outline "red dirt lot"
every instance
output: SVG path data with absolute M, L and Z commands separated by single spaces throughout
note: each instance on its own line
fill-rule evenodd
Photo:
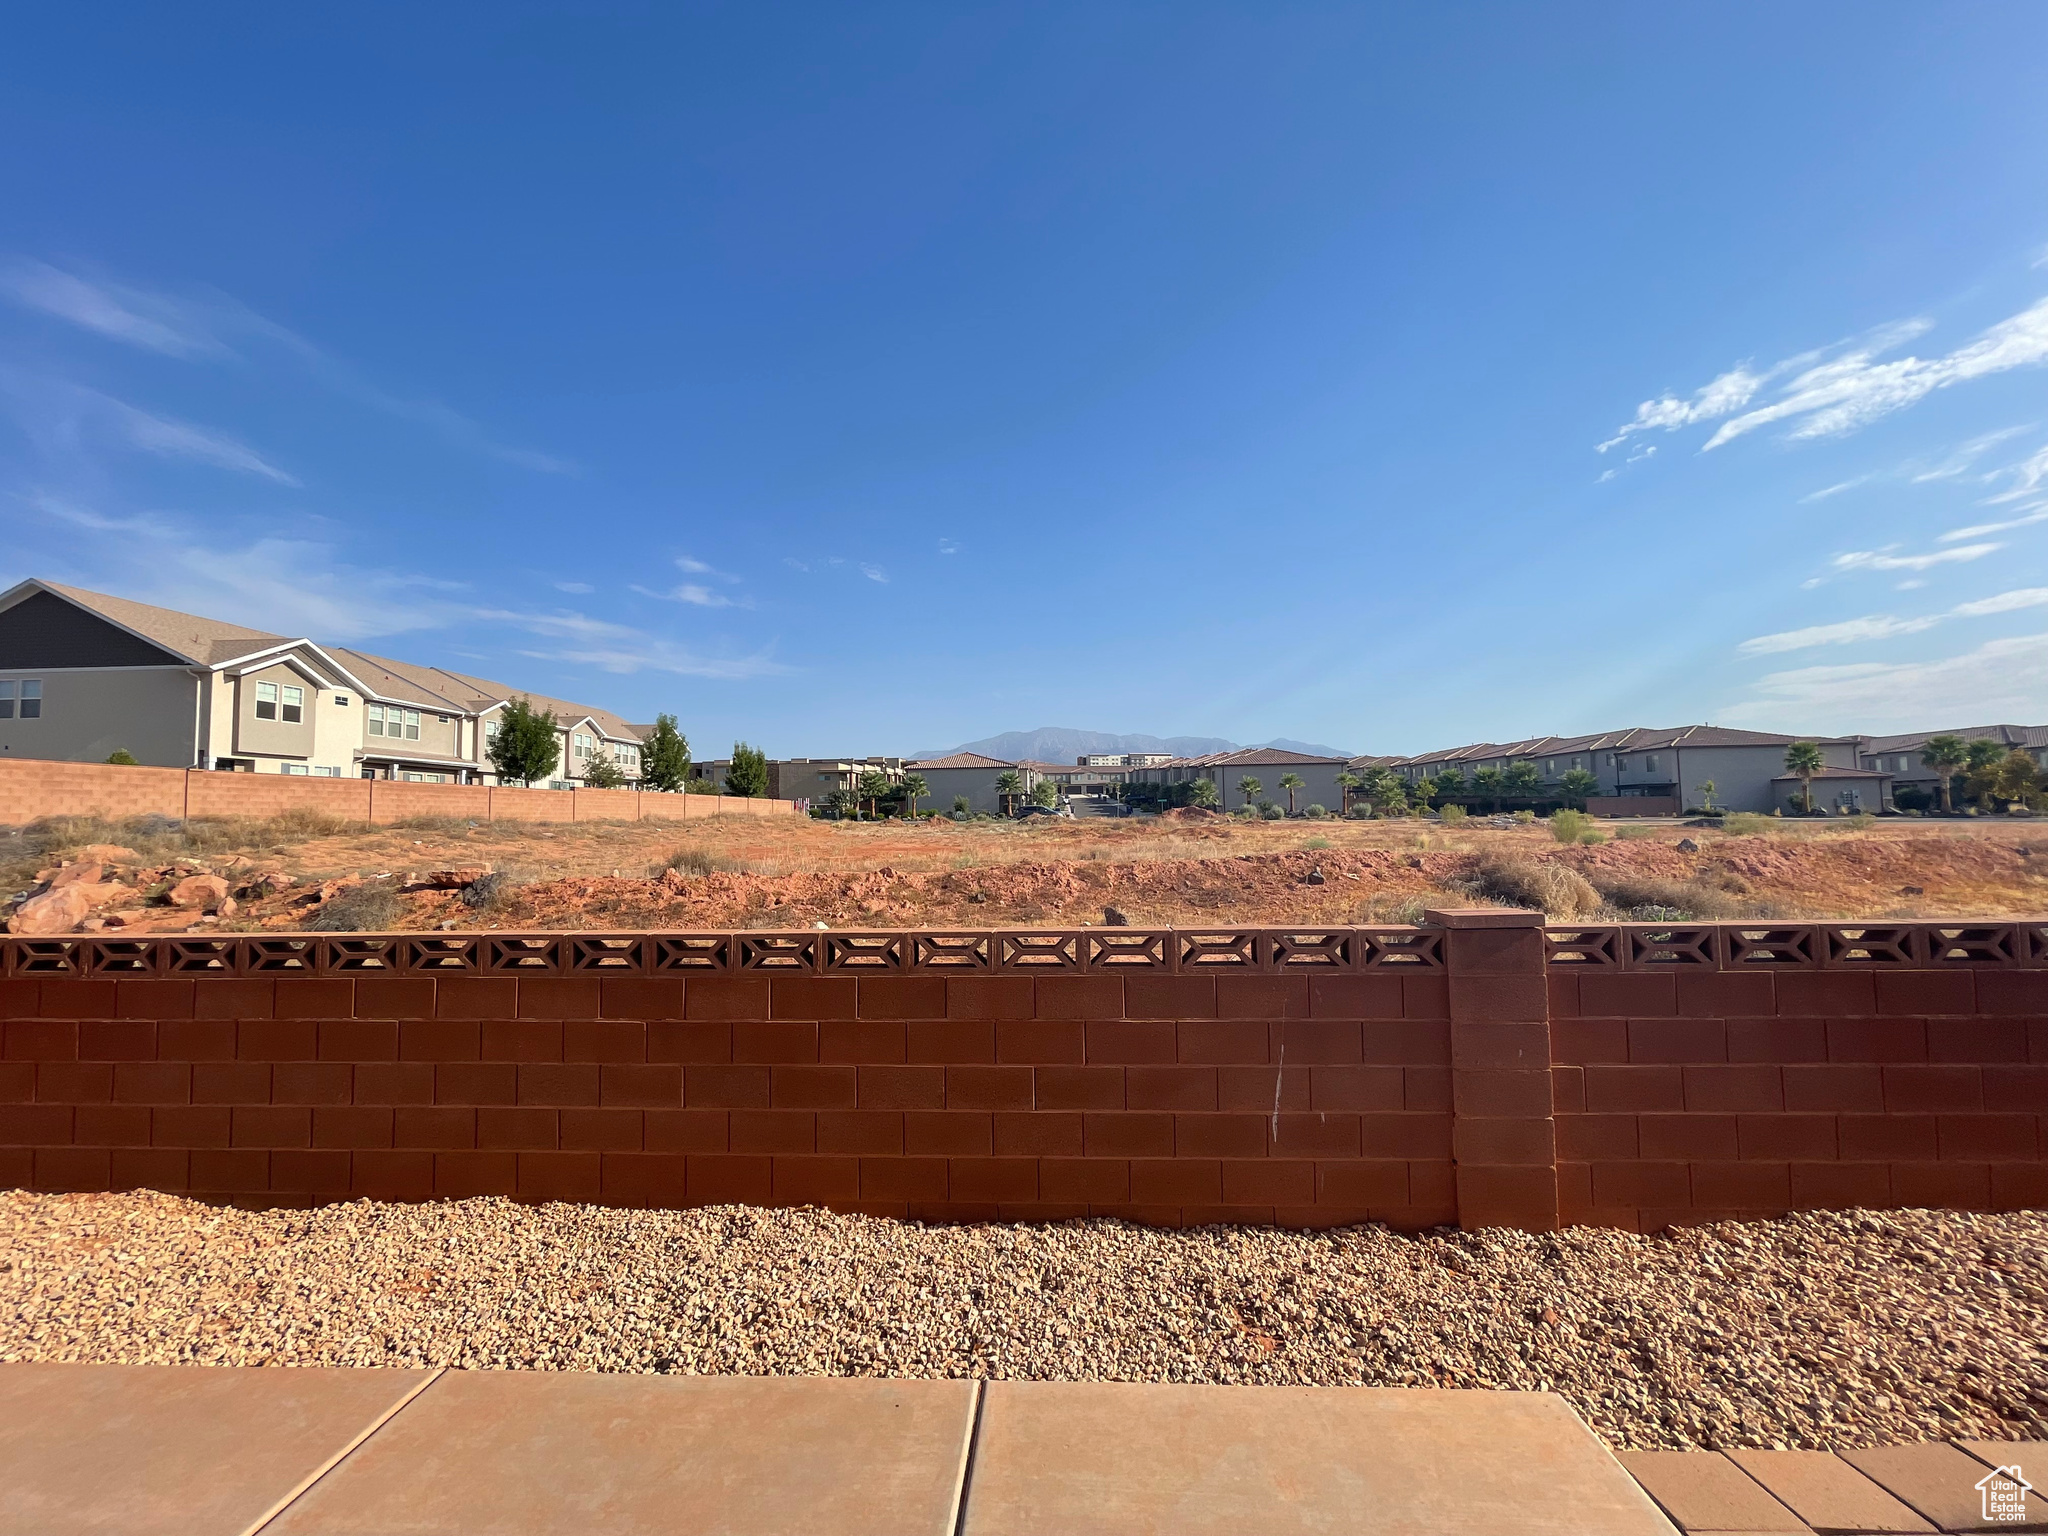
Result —
M 1250 821 L 1185 813 L 1165 818 L 854 824 L 789 818 L 547 826 L 437 822 L 385 828 L 217 824 L 164 834 L 125 863 L 97 849 L 105 880 L 135 893 L 74 932 L 281 931 L 310 925 L 385 928 L 736 928 L 1072 925 L 1108 922 L 1111 907 L 1136 926 L 1414 921 L 1425 905 L 1493 900 L 1544 905 L 1556 918 L 1847 918 L 2028 915 L 2048 910 L 2048 832 L 2025 820 L 1773 822 L 1739 835 L 1669 823 L 1631 828 L 1598 846 L 1559 846 L 1545 825 L 1441 827 L 1431 822 Z M 59 834 L 30 832 L 7 867 L 10 892 L 39 891 L 87 844 L 149 841 L 116 825 L 91 822 Z M 220 872 L 236 894 L 233 908 L 164 906 L 169 879 L 192 870 Z M 485 868 L 503 875 L 488 901 L 460 887 Z M 165 844 L 198 836 L 206 847 L 180 852 Z

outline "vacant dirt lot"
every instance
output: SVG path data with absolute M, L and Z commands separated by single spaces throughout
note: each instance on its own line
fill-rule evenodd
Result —
M 1250 822 L 1188 814 L 1161 819 L 836 824 L 796 818 L 542 826 L 435 822 L 377 829 L 318 823 L 50 824 L 0 839 L 6 897 L 36 891 L 66 860 L 101 859 L 100 890 L 119 883 L 125 896 L 96 906 L 83 931 L 272 931 L 313 925 L 333 928 L 862 927 L 1103 923 L 1112 906 L 1135 924 L 1412 921 L 1426 904 L 1496 900 L 1542 905 L 1559 919 L 1628 916 L 1656 919 L 2008 916 L 2048 911 L 2048 830 L 2029 821 L 1784 823 L 1736 833 L 1670 824 L 1626 828 L 1598 846 L 1559 846 L 1544 825 L 1440 827 L 1430 822 Z M 234 908 L 164 906 L 168 886 L 194 872 L 218 872 L 235 895 Z M 465 894 L 464 885 L 487 868 L 503 878 Z

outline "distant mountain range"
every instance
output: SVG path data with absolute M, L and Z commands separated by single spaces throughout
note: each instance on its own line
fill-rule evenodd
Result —
M 1164 738 L 1143 734 L 1118 734 L 1057 727 L 1042 727 L 1029 731 L 1013 731 L 945 749 L 923 749 L 912 755 L 921 759 L 938 758 L 960 752 L 970 752 L 1009 761 L 1030 760 L 1053 763 L 1068 763 L 1083 755 L 1129 753 L 1170 753 L 1181 757 L 1236 750 L 1240 744 L 1221 738 L 1186 736 Z M 1348 758 L 1357 754 L 1338 748 L 1283 738 L 1248 745 L 1294 751 L 1311 755 Z

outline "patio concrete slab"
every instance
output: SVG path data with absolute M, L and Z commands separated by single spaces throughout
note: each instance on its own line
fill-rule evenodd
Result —
M 1801 1532 L 1810 1528 L 1732 1461 L 1716 1452 L 1618 1452 L 1618 1460 L 1684 1532 L 1723 1535 L 1740 1532 L 1767 1533 Z
M 1779 1451 L 1731 1450 L 1725 1454 L 1822 1536 L 1847 1533 L 1863 1536 L 1932 1532 L 1934 1527 L 1852 1466 L 1828 1452 L 1796 1450 Z
M 1924 1442 L 1916 1444 L 1843 1451 L 1840 1456 L 1945 1532 L 2048 1529 L 2048 1504 L 2037 1495 L 2024 1495 L 2024 1517 L 2018 1521 L 1985 1517 L 1983 1495 L 1976 1485 L 1991 1471 L 1972 1455 L 1943 1442 Z
M 966 1536 L 1229 1536 L 1356 1533 L 1360 1536 L 1668 1536 L 1674 1528 L 1562 1400 L 1549 1394 L 1479 1391 L 1014 1382 L 986 1386 L 962 1529 Z
M 38 1536 L 236 1536 L 258 1521 L 431 1376 L 424 1371 L 13 1363 L 0 1366 L 0 1531 Z
M 602 1531 L 607 1536 L 882 1536 L 952 1536 L 973 1419 L 975 1384 L 967 1381 L 652 1376 L 541 1372 L 450 1371 L 265 1528 L 262 1536 L 573 1536 Z

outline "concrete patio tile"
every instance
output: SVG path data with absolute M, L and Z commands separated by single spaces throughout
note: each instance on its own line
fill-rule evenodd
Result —
M 1739 1467 L 1717 1452 L 1618 1452 L 1619 1461 L 1684 1532 L 1725 1536 L 1738 1532 L 1775 1533 L 1808 1531 L 1806 1524 Z
M 431 1376 L 426 1371 L 13 1363 L 0 1366 L 0 1531 L 45 1536 L 236 1536 L 261 1518 Z
M 2036 1495 L 2025 1496 L 2024 1519 L 2017 1521 L 1985 1518 L 1983 1495 L 1976 1485 L 1991 1471 L 1973 1455 L 1941 1441 L 1840 1452 L 1847 1461 L 1946 1532 L 1989 1530 L 2040 1530 L 2048 1527 L 2048 1503 Z M 2048 1462 L 2042 1462 L 2041 1470 L 2048 1474 Z
M 663 1376 L 538 1372 L 450 1371 L 264 1530 L 263 1536 L 562 1536 L 653 1536 L 654 1532 L 712 1536 L 951 1536 L 973 1418 L 975 1384 L 967 1381 Z
M 1827 1452 L 1795 1450 L 1781 1451 L 1731 1450 L 1725 1454 L 1822 1536 L 1834 1533 L 1923 1533 L 1935 1528 L 1852 1466 Z
M 962 1529 L 966 1536 L 1222 1536 L 1356 1533 L 1360 1536 L 1669 1536 L 1674 1529 L 1562 1400 L 1549 1394 L 1481 1391 L 1020 1382 L 994 1382 L 986 1386 Z

